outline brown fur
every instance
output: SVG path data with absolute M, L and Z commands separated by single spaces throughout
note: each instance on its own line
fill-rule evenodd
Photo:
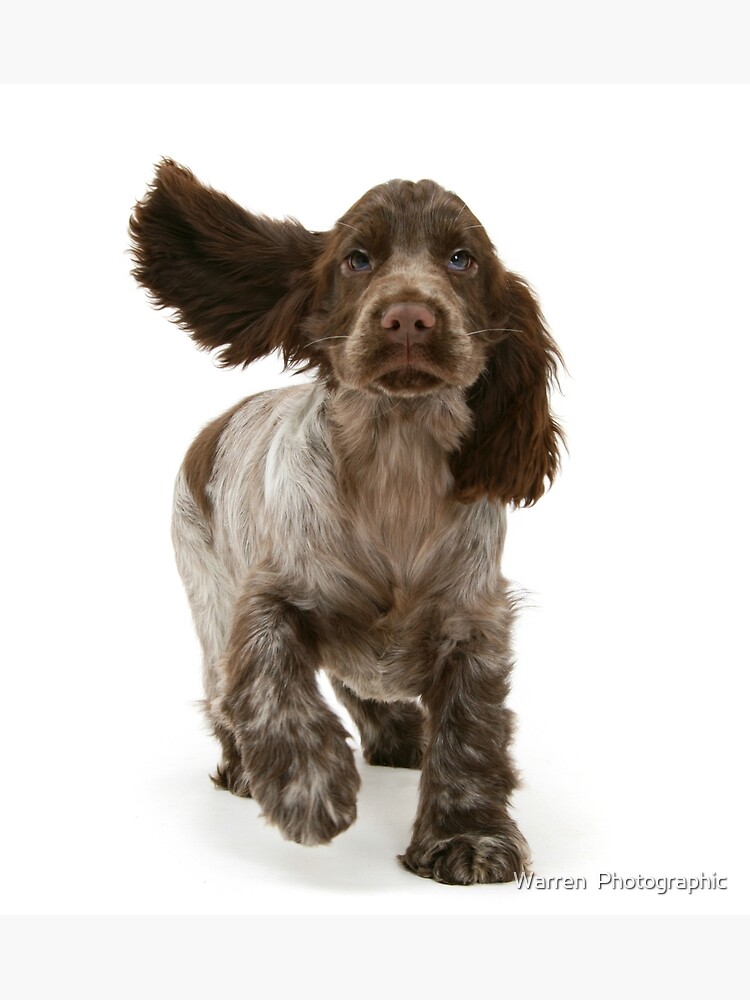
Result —
M 342 276 L 340 262 L 350 249 L 366 242 L 376 260 L 387 261 L 392 246 L 444 255 L 468 245 L 484 264 L 476 274 L 451 276 L 452 285 L 459 283 L 466 319 L 482 350 L 482 362 L 466 398 L 474 418 L 474 427 L 450 457 L 457 497 L 469 501 L 485 496 L 522 506 L 535 503 L 557 471 L 561 430 L 549 411 L 548 394 L 560 357 L 529 287 L 502 266 L 480 223 L 460 200 L 431 181 L 411 182 L 393 181 L 374 189 L 354 205 L 329 233 L 311 233 L 294 220 L 280 222 L 249 213 L 221 194 L 200 184 L 187 169 L 165 159 L 148 196 L 137 205 L 131 220 L 137 280 L 150 290 L 158 307 L 173 307 L 178 321 L 204 349 L 219 349 L 220 364 L 245 366 L 276 349 L 281 350 L 287 363 L 319 370 L 333 385 L 340 382 L 341 345 L 330 337 L 330 329 L 351 329 L 363 294 L 361 276 Z M 411 372 L 415 390 L 435 387 L 433 370 L 462 365 L 470 373 L 472 359 L 460 356 L 439 335 L 439 328 L 423 360 L 424 371 Z M 384 348 L 396 359 L 397 348 L 374 336 L 358 360 L 362 380 L 383 362 Z M 419 298 L 422 292 L 401 281 L 398 292 L 404 299 Z M 390 300 L 387 280 L 383 285 L 382 302 Z
M 275 349 L 290 363 L 317 372 L 318 382 L 250 398 L 205 428 L 190 450 L 177 483 L 173 531 L 178 561 L 204 651 L 206 709 L 224 753 L 215 783 L 258 800 L 265 816 L 291 840 L 323 844 L 354 822 L 359 779 L 345 731 L 317 688 L 316 671 L 324 668 L 359 729 L 365 760 L 373 764 L 422 768 L 419 806 L 410 843 L 400 861 L 417 875 L 454 883 L 505 881 L 524 870 L 528 849 L 508 810 L 517 775 L 509 752 L 513 721 L 505 704 L 512 662 L 511 633 L 516 608 L 500 569 L 506 504 L 533 505 L 557 473 L 560 430 L 549 409 L 549 394 L 560 358 L 530 288 L 501 264 L 483 228 L 461 200 L 432 181 L 392 181 L 370 190 L 328 233 L 311 233 L 294 221 L 278 222 L 252 214 L 166 160 L 132 218 L 136 277 L 203 348 L 219 350 L 223 365 L 245 365 Z
M 209 482 L 214 469 L 217 449 L 221 438 L 231 418 L 248 400 L 245 399 L 205 426 L 193 442 L 186 455 L 183 466 L 188 487 L 201 513 L 209 526 L 212 518 L 212 504 L 208 489 Z

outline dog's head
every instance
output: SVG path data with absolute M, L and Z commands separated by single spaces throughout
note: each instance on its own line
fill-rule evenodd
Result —
M 529 287 L 501 264 L 483 227 L 461 200 L 432 181 L 392 181 L 369 190 L 327 233 L 312 233 L 293 220 L 279 221 L 249 213 L 222 194 L 202 185 L 188 170 L 167 159 L 160 164 L 152 187 L 135 209 L 131 221 L 136 279 L 152 293 L 157 306 L 174 308 L 178 321 L 204 349 L 219 349 L 219 363 L 228 366 L 245 365 L 279 348 L 287 365 L 317 369 L 328 383 L 395 397 L 437 393 L 453 386 L 463 391 L 473 416 L 473 428 L 451 460 L 458 498 L 469 502 L 483 496 L 523 505 L 534 503 L 557 471 L 560 430 L 550 413 L 548 395 L 560 358 Z

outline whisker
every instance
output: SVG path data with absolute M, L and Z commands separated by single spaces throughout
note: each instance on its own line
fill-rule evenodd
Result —
M 479 378 L 475 384 L 475 391 L 471 395 L 467 397 L 467 402 L 471 402 L 476 399 L 481 390 L 480 381 L 489 384 L 489 376 L 487 371 L 485 368 L 481 373 Z
M 308 343 L 307 346 L 312 346 L 319 343 L 332 340 L 339 339 L 347 339 L 347 335 L 336 335 L 318 339 Z
M 465 203 L 463 203 L 461 208 L 459 212 L 454 219 L 452 225 L 455 225 L 457 221 L 463 212 L 467 207 Z
M 488 328 L 470 332 L 466 335 L 472 336 L 484 333 L 496 332 L 503 333 L 522 333 L 522 330 L 513 328 Z
M 481 224 L 475 224 L 477 225 L 472 225 L 464 227 L 467 230 L 478 228 L 480 228 L 484 229 L 485 227 Z
M 349 224 L 339 221 L 335 224 L 344 226 L 353 230 L 361 235 L 363 235 L 362 231 L 359 229 Z

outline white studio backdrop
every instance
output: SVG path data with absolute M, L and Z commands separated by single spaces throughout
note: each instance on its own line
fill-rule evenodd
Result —
M 537 913 L 742 913 L 750 898 L 746 796 L 748 657 L 745 637 L 749 187 L 747 87 L 487 86 L 7 87 L 0 92 L 4 125 L 2 253 L 4 357 L 2 368 L 5 636 L 2 744 L 6 814 L 2 830 L 3 910 L 8 913 Z M 200 427 L 248 393 L 291 381 L 274 356 L 243 372 L 220 370 L 150 303 L 129 275 L 127 220 L 162 155 L 172 157 L 250 209 L 325 230 L 370 186 L 392 177 L 431 177 L 457 192 L 484 223 L 504 262 L 533 285 L 569 368 L 554 404 L 570 439 L 561 477 L 537 507 L 511 514 L 505 573 L 530 593 L 518 630 L 512 704 L 519 718 L 515 754 L 525 782 L 514 802 L 539 875 L 586 878 L 587 889 L 520 890 L 513 886 L 444 887 L 407 875 L 393 859 L 407 845 L 416 802 L 417 774 L 362 766 L 363 782 L 358 823 L 328 847 L 309 849 L 285 843 L 248 802 L 214 791 L 207 777 L 219 755 L 193 702 L 201 697 L 199 651 L 169 544 L 170 489 L 185 450 Z M 723 876 L 728 888 L 695 891 L 597 888 L 605 873 L 621 877 Z

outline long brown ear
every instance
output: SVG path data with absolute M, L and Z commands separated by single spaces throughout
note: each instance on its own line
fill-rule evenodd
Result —
M 550 412 L 549 395 L 552 382 L 556 381 L 558 362 L 562 362 L 559 351 L 547 330 L 537 302 L 525 282 L 514 274 L 504 271 L 497 293 L 500 305 L 496 342 L 490 345 L 484 372 L 467 393 L 467 401 L 474 415 L 474 427 L 452 458 L 457 498 L 468 503 L 484 496 L 520 506 L 533 505 L 544 492 L 546 483 L 553 480 L 559 465 L 559 446 L 563 441 L 562 431 Z
M 282 349 L 286 365 L 310 360 L 300 328 L 314 289 L 312 269 L 324 243 L 322 235 L 311 233 L 294 220 L 278 221 L 249 213 L 223 194 L 202 185 L 189 170 L 165 158 L 158 166 L 155 179 L 144 199 L 136 205 L 129 224 L 133 241 L 134 277 L 152 293 L 156 306 L 176 309 L 175 319 L 205 349 L 223 348 L 217 360 L 225 366 L 244 365 L 277 349 Z

